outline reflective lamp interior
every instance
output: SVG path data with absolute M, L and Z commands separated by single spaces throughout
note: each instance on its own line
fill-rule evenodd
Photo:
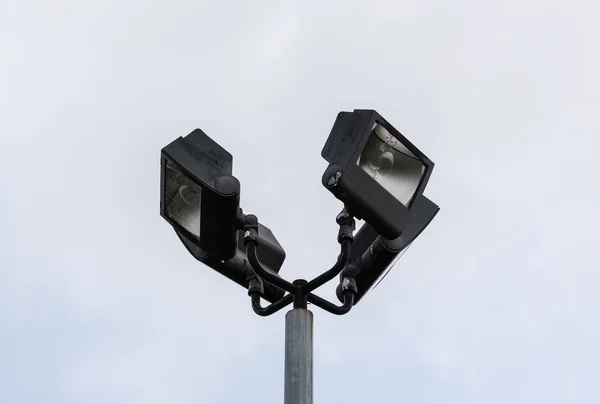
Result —
M 200 235 L 201 205 L 201 187 L 184 174 L 170 162 L 168 160 L 166 165 L 164 199 L 165 214 L 172 220 L 187 230 L 194 236 L 199 239 Z
M 379 123 L 375 123 L 357 162 L 359 166 L 405 206 L 409 205 L 414 197 L 426 167 L 411 151 Z

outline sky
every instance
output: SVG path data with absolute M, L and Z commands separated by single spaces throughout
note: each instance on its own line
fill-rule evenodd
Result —
M 599 2 L 593 0 L 415 1 L 67 1 L 2 0 L 0 8 L 0 403 L 280 403 L 283 399 L 284 310 L 266 319 L 254 315 L 245 290 L 192 259 L 159 212 L 160 148 L 199 127 L 234 155 L 234 174 L 242 184 L 242 207 L 272 229 L 288 255 L 280 274 L 287 279 L 311 278 L 330 267 L 338 254 L 336 215 L 343 206 L 320 183 L 327 164 L 319 154 L 339 110 L 375 109 L 436 163 L 426 193 L 442 210 L 384 281 L 345 317 L 334 316 L 315 308 L 314 396 L 316 402 L 505 403 L 600 403 L 600 300 L 598 296 L 600 225 L 597 151 L 600 146 L 600 49 Z M 324 285 L 318 294 L 334 299 L 335 282 Z

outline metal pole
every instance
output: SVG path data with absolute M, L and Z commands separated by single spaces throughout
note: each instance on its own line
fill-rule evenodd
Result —
M 313 391 L 312 387 L 313 375 L 313 316 L 312 312 L 305 308 L 295 308 L 286 314 L 285 325 L 285 361 L 284 404 L 313 404 Z

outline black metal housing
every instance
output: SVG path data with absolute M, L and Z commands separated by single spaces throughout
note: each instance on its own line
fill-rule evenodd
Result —
M 238 233 L 236 226 L 240 197 L 240 182 L 232 176 L 232 155 L 211 139 L 201 129 L 196 129 L 185 137 L 177 139 L 162 149 L 161 154 L 161 195 L 160 210 L 161 216 L 175 228 L 178 233 L 183 234 L 191 241 L 211 256 L 220 260 L 228 260 L 236 254 L 238 242 Z M 167 163 L 175 167 L 201 188 L 200 221 L 199 237 L 191 233 L 166 214 L 165 190 Z
M 345 277 L 350 276 L 355 278 L 357 286 L 357 292 L 354 300 L 354 304 L 358 303 L 364 295 L 370 291 L 391 269 L 403 251 L 415 240 L 434 218 L 440 209 L 437 205 L 421 194 L 414 202 L 410 212 L 408 222 L 402 233 L 398 238 L 390 240 L 383 237 L 369 224 L 365 223 L 358 232 L 355 239 L 350 257 L 350 264 L 340 275 L 341 280 Z M 338 286 L 336 293 L 339 300 L 344 301 L 342 289 Z
M 245 288 L 248 288 L 252 279 L 255 278 L 255 273 L 248 260 L 243 243 L 243 234 L 239 234 L 240 239 L 238 245 L 235 255 L 228 260 L 221 260 L 211 256 L 203 250 L 185 234 L 175 231 L 184 245 L 191 255 L 199 261 Z M 278 273 L 282 266 L 285 259 L 285 252 L 271 231 L 271 230 L 259 223 L 259 239 L 260 243 L 257 248 L 257 253 L 264 264 L 264 269 L 274 276 L 279 277 Z M 270 302 L 274 302 L 284 297 L 285 291 L 268 282 L 263 280 L 263 292 L 259 295 Z
M 400 236 L 408 222 L 411 205 L 405 206 L 381 185 L 360 168 L 357 162 L 375 123 L 379 123 L 383 127 L 421 161 L 425 169 L 418 186 L 412 204 L 423 193 L 435 164 L 380 115 L 375 110 L 354 110 L 354 112 L 340 112 L 336 120 L 322 152 L 322 157 L 330 163 L 322 178 L 323 185 L 345 204 L 350 214 L 369 223 L 380 234 L 389 239 L 394 239 Z

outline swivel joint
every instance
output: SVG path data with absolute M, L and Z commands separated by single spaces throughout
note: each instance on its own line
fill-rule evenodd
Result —
M 254 215 L 245 215 L 244 218 L 243 230 L 244 232 L 244 245 L 247 246 L 250 242 L 257 246 L 258 242 L 258 218 Z
M 338 242 L 341 244 L 344 240 L 349 240 L 351 243 L 354 239 L 353 233 L 355 229 L 355 222 L 354 217 L 349 214 L 345 207 L 338 215 L 336 218 L 336 221 L 339 226 L 338 238 Z
M 341 287 L 342 294 L 347 291 L 349 291 L 355 294 L 358 292 L 357 284 L 355 278 L 353 277 L 344 277 L 340 283 Z
M 264 289 L 262 279 L 257 276 L 255 276 L 249 281 L 248 294 L 250 297 L 254 294 L 263 295 L 264 291 Z

